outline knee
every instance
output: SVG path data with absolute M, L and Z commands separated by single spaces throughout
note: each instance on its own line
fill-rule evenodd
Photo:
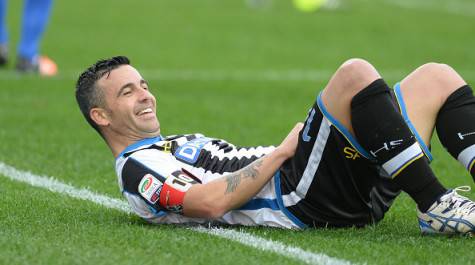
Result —
M 455 72 L 452 67 L 446 64 L 433 62 L 429 62 L 419 67 L 418 70 L 422 72 L 426 75 L 431 77 L 432 78 L 438 78 L 443 79 L 448 76 L 453 74 Z
M 432 90 L 438 90 L 442 92 L 450 93 L 454 91 L 465 84 L 465 82 L 459 74 L 449 65 L 440 63 L 431 62 L 420 66 L 418 70 L 423 74 L 428 85 Z
M 355 58 L 346 61 L 340 66 L 335 74 L 334 78 L 338 83 L 339 85 L 334 87 L 339 90 L 340 94 L 347 94 L 353 96 L 366 87 L 374 81 L 381 78 L 379 74 L 376 70 L 370 63 L 363 59 Z
M 357 58 L 352 58 L 348 60 L 347 60 L 339 67 L 338 71 L 339 71 L 345 74 L 356 76 L 363 75 L 368 72 L 369 72 L 375 69 L 374 68 L 370 63 L 363 59 Z

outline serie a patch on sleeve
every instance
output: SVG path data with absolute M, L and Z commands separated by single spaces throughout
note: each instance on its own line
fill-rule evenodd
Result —
M 153 204 L 154 204 L 159 200 L 161 191 L 163 186 L 163 183 L 156 178 L 150 174 L 146 174 L 142 179 L 139 184 L 138 189 L 139 193 L 148 201 Z

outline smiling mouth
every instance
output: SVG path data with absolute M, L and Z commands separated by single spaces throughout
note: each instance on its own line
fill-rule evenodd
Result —
M 137 113 L 138 116 L 146 114 L 153 113 L 153 112 L 152 108 L 148 107 L 150 108 L 146 108 L 142 110 Z

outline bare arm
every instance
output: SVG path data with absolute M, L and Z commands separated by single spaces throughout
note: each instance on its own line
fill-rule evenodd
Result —
M 294 155 L 298 140 L 298 136 L 303 126 L 303 123 L 298 123 L 279 146 L 271 153 L 255 161 L 246 167 L 238 171 L 206 184 L 201 184 L 193 185 L 186 193 L 183 204 L 184 215 L 191 217 L 218 218 L 230 210 L 234 209 L 242 205 L 248 201 L 261 190 L 264 185 L 271 179 L 274 174 L 285 161 Z

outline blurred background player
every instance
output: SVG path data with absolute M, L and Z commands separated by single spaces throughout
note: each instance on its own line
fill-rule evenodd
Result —
M 53 0 L 24 0 L 24 6 L 22 20 L 21 35 L 19 44 L 17 48 L 17 55 L 16 68 L 19 73 L 37 73 L 44 76 L 54 76 L 57 72 L 57 67 L 54 61 L 47 57 L 39 55 L 39 44 L 47 25 Z M 6 24 L 6 18 L 7 0 L 0 0 L 0 66 L 6 66 L 9 60 L 8 45 L 8 34 Z
M 320 9 L 335 9 L 339 7 L 340 7 L 340 0 L 293 0 L 294 7 L 298 10 L 302 12 L 308 12 L 306 13 L 314 12 Z
M 317 11 L 321 9 L 331 10 L 339 8 L 342 5 L 341 0 L 292 0 L 293 6 L 299 11 L 306 13 L 312 13 Z M 274 3 L 274 0 L 246 0 L 245 2 L 248 7 L 254 9 L 271 9 Z

